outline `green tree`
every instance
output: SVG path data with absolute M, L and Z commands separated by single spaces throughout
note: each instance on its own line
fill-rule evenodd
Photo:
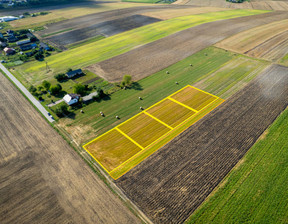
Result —
M 132 76 L 130 75 L 124 75 L 122 80 L 121 85 L 122 87 L 129 86 L 132 84 Z
M 62 86 L 59 84 L 55 85 L 54 85 L 50 87 L 50 91 L 52 95 L 56 95 L 59 94 L 62 89 Z
M 33 93 L 37 91 L 37 90 L 32 84 L 29 88 L 29 92 Z
M 85 93 L 85 86 L 81 84 L 78 84 L 74 85 L 74 93 L 82 95 L 86 94 Z
M 45 79 L 42 83 L 42 86 L 48 91 L 51 85 L 51 83 L 46 80 Z
M 62 81 L 66 79 L 67 78 L 65 74 L 61 73 L 62 74 L 58 74 L 53 77 L 58 81 Z
M 69 107 L 65 104 L 63 104 L 59 105 L 56 109 L 55 112 L 58 117 L 62 117 L 64 115 L 69 113 L 68 108 Z

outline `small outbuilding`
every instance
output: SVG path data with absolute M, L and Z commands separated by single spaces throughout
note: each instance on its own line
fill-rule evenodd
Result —
M 80 95 L 76 94 L 67 94 L 63 97 L 63 101 L 64 100 L 66 104 L 70 105 L 74 104 L 78 102 L 80 98 Z
M 42 42 L 39 44 L 39 48 L 43 50 L 47 50 L 48 51 L 52 49 L 46 44 Z
M 30 39 L 25 39 L 27 40 L 24 40 L 16 42 L 17 45 L 20 46 L 31 42 Z
M 11 55 L 15 54 L 15 50 L 12 48 L 5 47 L 4 50 L 4 51 L 6 55 Z
M 25 51 L 29 50 L 33 48 L 31 44 L 27 45 L 24 45 L 20 46 L 21 51 Z
M 73 78 L 75 76 L 83 74 L 83 73 L 82 69 L 76 69 L 78 70 L 71 71 L 66 73 L 66 76 L 69 78 Z

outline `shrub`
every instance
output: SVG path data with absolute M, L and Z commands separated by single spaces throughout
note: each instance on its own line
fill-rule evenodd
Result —
M 58 74 L 53 77 L 58 81 L 62 81 L 66 79 L 67 79 L 66 75 L 62 73 L 60 74 Z

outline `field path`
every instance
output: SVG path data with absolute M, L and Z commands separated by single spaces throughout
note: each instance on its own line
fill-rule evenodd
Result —
M 288 68 L 277 65 L 273 65 L 268 68 L 253 81 L 243 89 L 225 102 L 197 123 L 188 129 L 115 182 L 125 191 L 129 198 L 133 200 L 155 223 L 183 223 L 191 214 L 205 199 L 227 174 L 237 163 L 257 140 L 268 127 L 288 105 Z
M 163 69 L 197 52 L 226 38 L 245 30 L 276 21 L 288 19 L 288 12 L 272 12 L 263 14 L 238 18 L 217 21 L 204 24 L 181 31 L 158 40 L 135 49 L 128 52 L 90 66 L 87 68 L 91 71 L 111 82 L 121 81 L 124 74 L 132 75 L 134 81 L 139 80 Z
M 0 224 L 21 223 L 116 223 L 141 223 L 120 200 L 117 196 L 112 193 L 104 183 L 72 148 L 68 144 L 46 121 L 9 81 L 4 75 L 0 74 L 0 194 Z

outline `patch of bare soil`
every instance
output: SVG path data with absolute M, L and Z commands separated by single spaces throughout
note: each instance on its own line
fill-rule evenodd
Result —
M 45 38 L 52 43 L 58 46 L 63 46 L 71 44 L 91 38 L 97 36 L 103 36 L 107 37 L 110 36 L 133 29 L 153 23 L 161 21 L 161 19 L 140 15 L 133 15 L 126 17 L 122 18 L 99 23 L 83 28 L 76 29 L 61 34 L 50 36 L 52 37 Z
M 123 205 L 119 198 L 111 192 L 108 188 L 83 160 L 39 114 L 33 107 L 4 76 L 0 74 L 0 224 L 23 223 L 122 223 L 141 223 L 127 207 Z
M 253 145 L 262 134 L 273 122 L 277 117 L 288 105 L 288 68 L 277 65 L 272 65 L 243 89 L 237 93 L 201 120 L 181 134 L 119 179 L 116 182 L 135 203 L 156 223 L 183 223 L 191 214 L 205 199 Z

